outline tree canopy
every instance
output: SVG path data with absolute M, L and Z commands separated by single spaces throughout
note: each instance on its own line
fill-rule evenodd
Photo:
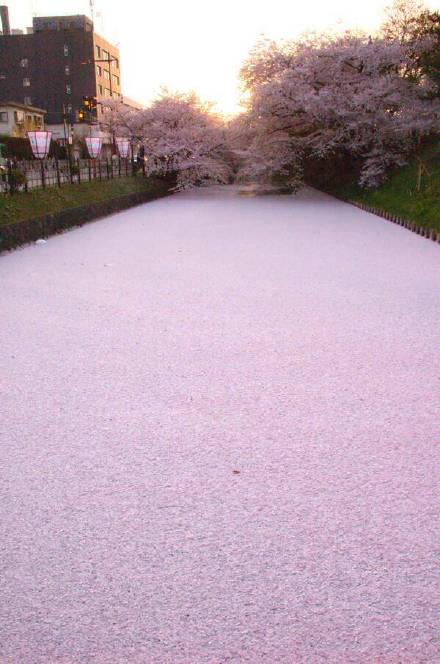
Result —
M 147 109 L 135 111 L 109 100 L 108 126 L 123 135 L 136 136 L 144 146 L 148 173 L 162 175 L 173 173 L 177 176 L 177 188 L 182 189 L 208 181 L 228 182 L 234 170 L 242 180 L 283 183 L 293 191 L 301 185 L 304 169 L 310 161 L 328 164 L 331 159 L 357 162 L 360 185 L 373 188 L 381 184 L 391 168 L 403 165 L 423 138 L 438 132 L 440 124 L 440 16 L 438 12 L 429 12 L 416 0 L 395 0 L 378 34 L 374 36 L 353 32 L 342 34 L 310 34 L 295 41 L 279 43 L 265 39 L 259 41 L 243 64 L 240 75 L 244 98 L 245 111 L 231 122 L 226 122 L 213 112 L 212 105 L 201 102 L 195 94 L 164 93 Z

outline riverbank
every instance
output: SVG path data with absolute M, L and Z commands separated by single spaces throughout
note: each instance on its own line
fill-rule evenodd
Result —
M 428 229 L 440 231 L 440 160 L 439 155 L 440 143 L 436 142 L 423 151 L 420 156 L 413 157 L 406 166 L 391 173 L 389 179 L 379 188 L 372 190 L 365 190 L 352 183 L 338 186 L 330 192 L 345 200 L 354 202 L 364 206 L 385 212 Z
M 76 185 L 66 185 L 60 188 L 54 188 L 0 197 L 0 251 L 12 249 L 29 242 L 52 235 L 102 217 L 166 195 L 170 188 L 170 183 L 160 179 L 148 179 L 138 176 L 99 182 L 94 181 Z
M 27 193 L 19 193 L 12 196 L 8 195 L 0 195 L 0 226 L 39 217 L 43 215 L 52 214 L 94 203 L 98 203 L 130 194 L 163 191 L 164 185 L 162 181 L 137 176 L 135 177 L 117 178 L 110 180 L 85 182 L 81 184 L 67 184 L 60 187 L 52 187 L 45 189 L 34 190 Z

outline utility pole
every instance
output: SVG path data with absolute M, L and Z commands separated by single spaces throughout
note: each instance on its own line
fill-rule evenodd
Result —
M 110 97 L 113 98 L 112 63 L 117 61 L 117 59 L 109 53 L 108 54 L 107 58 L 101 58 L 88 60 L 81 63 L 81 65 L 87 65 L 99 63 L 107 63 L 108 67 L 109 77 L 109 83 Z M 114 133 L 112 130 L 111 134 L 112 144 L 112 153 L 114 150 L 115 139 L 114 137 Z M 98 102 L 102 106 L 102 102 Z M 91 126 L 90 131 L 91 133 Z
M 70 143 L 70 134 L 67 123 L 67 118 L 66 107 L 63 103 L 63 114 L 64 136 L 65 148 L 66 150 L 68 163 L 69 179 L 72 183 L 72 169 Z
M 108 63 L 109 78 L 110 92 L 110 96 L 113 97 L 113 93 L 112 72 L 112 62 L 116 62 L 117 58 L 108 53 L 108 57 L 103 59 L 94 59 L 81 62 L 81 65 L 87 65 L 99 63 Z

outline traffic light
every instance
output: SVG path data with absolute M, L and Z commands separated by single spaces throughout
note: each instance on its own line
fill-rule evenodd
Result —
M 97 118 L 97 101 L 96 97 L 91 97 L 91 110 L 90 110 L 92 117 Z
M 97 115 L 97 107 L 98 103 L 96 97 L 92 96 L 83 96 L 82 101 L 82 106 L 78 112 L 78 122 L 96 121 Z
M 92 120 L 97 117 L 97 101 L 96 97 L 92 96 L 83 96 L 83 108 L 88 116 L 88 119 Z
M 91 111 L 97 107 L 97 101 L 96 97 L 92 96 L 83 96 L 83 105 L 86 110 Z

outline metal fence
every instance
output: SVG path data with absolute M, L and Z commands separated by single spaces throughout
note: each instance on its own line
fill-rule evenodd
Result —
M 84 159 L 60 160 L 55 158 L 43 160 L 9 160 L 0 170 L 0 192 L 11 194 L 49 187 L 60 187 L 66 184 L 79 184 L 95 180 L 109 180 L 114 178 L 131 176 L 139 172 L 145 173 L 145 164 L 143 160 L 123 159 L 116 157 L 105 159 Z

